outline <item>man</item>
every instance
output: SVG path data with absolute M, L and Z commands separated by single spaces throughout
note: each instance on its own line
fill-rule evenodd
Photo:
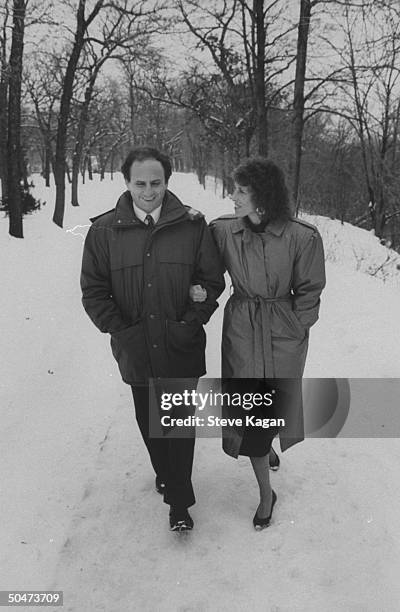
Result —
M 161 379 L 189 379 L 188 387 L 196 388 L 198 377 L 205 374 L 205 334 L 203 328 L 218 305 L 216 300 L 223 290 L 224 282 L 217 252 L 203 215 L 180 202 L 167 188 L 171 172 L 171 163 L 167 157 L 152 147 L 139 147 L 129 153 L 121 169 L 128 189 L 121 195 L 114 209 L 93 219 L 85 242 L 81 274 L 82 300 L 86 312 L 100 331 L 110 333 L 112 351 L 118 363 L 123 380 L 132 387 L 137 422 L 156 474 L 156 489 L 164 495 L 164 501 L 170 505 L 170 526 L 172 530 L 184 530 L 193 528 L 193 522 L 187 510 L 195 501 L 191 479 L 195 436 L 153 437 L 149 431 L 149 392 L 158 389 L 149 383 Z M 207 299 L 202 303 L 195 303 L 189 299 L 189 288 L 195 281 L 207 289 Z M 178 381 L 171 388 L 184 390 Z M 187 414 L 193 414 L 195 409 L 187 406 Z

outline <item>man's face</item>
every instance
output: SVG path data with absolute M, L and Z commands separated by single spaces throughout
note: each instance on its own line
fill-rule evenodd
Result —
M 159 161 L 152 159 L 141 161 L 134 161 L 131 166 L 130 171 L 130 181 L 125 183 L 131 194 L 134 202 L 141 210 L 147 213 L 151 213 L 155 209 L 162 204 L 167 185 L 162 164 Z

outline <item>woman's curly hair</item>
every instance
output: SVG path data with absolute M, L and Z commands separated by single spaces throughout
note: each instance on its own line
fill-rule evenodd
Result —
M 259 157 L 255 157 L 246 160 L 233 171 L 233 178 L 238 185 L 249 187 L 255 206 L 264 210 L 266 214 L 266 219 L 273 221 L 278 219 L 287 220 L 292 216 L 288 190 L 285 181 L 284 173 L 275 163 L 268 159 Z

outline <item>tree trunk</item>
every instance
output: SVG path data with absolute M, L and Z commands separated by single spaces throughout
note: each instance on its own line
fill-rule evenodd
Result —
M 70 170 L 67 162 L 65 162 L 65 172 L 67 176 L 68 183 L 71 184 L 72 182 L 72 180 Z
M 48 144 L 46 144 L 45 149 L 45 160 L 44 173 L 45 183 L 46 187 L 50 187 L 50 178 L 51 162 L 51 158 L 52 154 Z
M 135 96 L 133 82 L 132 77 L 133 76 L 129 75 L 129 103 L 130 123 L 131 145 L 135 147 L 135 113 L 136 109 L 135 102 Z
M 21 158 L 20 133 L 21 129 L 21 91 L 23 56 L 25 9 L 25 0 L 14 0 L 13 7 L 13 25 L 10 58 L 9 98 L 8 115 L 8 141 L 7 145 L 8 165 L 7 173 L 8 177 L 8 203 L 10 223 L 9 232 L 13 237 L 23 238 L 21 181 L 22 177 L 21 172 L 22 165 Z
M 7 110 L 7 84 L 2 75 L 0 82 L 0 171 L 1 189 L 2 197 L 4 201 L 7 199 L 7 134 L 8 128 L 7 121 L 8 123 Z
M 93 174 L 91 157 L 91 153 L 90 150 L 87 156 L 88 177 L 91 182 L 93 179 Z
M 360 142 L 362 156 L 364 175 L 369 200 L 368 209 L 374 229 L 376 226 L 376 202 L 375 187 L 372 182 L 373 178 L 373 171 L 370 167 L 371 160 L 368 159 L 367 143 L 369 139 L 368 136 L 368 126 L 365 120 L 365 113 L 363 104 L 360 98 L 359 83 L 357 72 L 353 45 L 353 41 L 351 35 L 351 28 L 349 24 L 349 17 L 347 5 L 345 10 L 346 20 L 347 36 L 349 47 L 349 66 L 352 79 L 352 83 L 354 95 L 354 102 L 356 113 L 356 117 L 358 125 L 358 135 Z
M 105 173 L 107 160 L 106 159 L 102 159 L 100 163 L 100 181 L 103 181 L 105 178 Z
M 82 183 L 83 184 L 85 184 L 86 164 L 87 166 L 87 156 L 85 155 L 82 165 L 81 169 Z
M 56 146 L 55 167 L 54 172 L 56 188 L 56 200 L 53 221 L 62 228 L 65 208 L 65 177 L 66 155 L 67 131 L 71 100 L 72 98 L 74 77 L 79 59 L 84 43 L 84 35 L 86 26 L 84 18 L 85 4 L 87 0 L 79 0 L 79 4 L 77 14 L 77 26 L 74 44 L 68 63 L 63 85 L 63 90 L 61 99 L 58 123 Z
M 382 238 L 384 235 L 384 229 L 386 222 L 386 216 L 384 212 L 382 212 L 383 207 L 384 208 L 383 204 L 380 204 L 377 211 L 376 209 L 373 216 L 374 224 L 374 230 L 375 234 L 378 238 Z
M 25 152 L 21 146 L 20 155 L 20 173 L 21 179 L 23 182 L 24 189 L 27 191 L 29 189 L 28 176 L 28 164 Z
M 265 45 L 266 35 L 264 21 L 264 0 L 253 0 L 253 9 L 256 31 L 256 54 L 254 71 L 256 114 L 258 151 L 259 155 L 268 156 L 268 120 L 266 107 L 265 84 Z
M 97 153 L 96 155 L 98 162 L 99 177 L 100 183 L 104 178 L 103 173 L 104 173 L 103 169 L 104 165 L 104 156 L 101 141 L 97 149 Z
M 311 0 L 301 0 L 300 5 L 300 13 L 298 29 L 296 69 L 295 79 L 293 109 L 292 132 L 292 146 L 290 162 L 290 173 L 292 184 L 292 197 L 295 208 L 295 214 L 298 215 L 299 203 L 299 190 L 302 147 L 302 141 L 304 125 L 304 88 L 307 59 L 307 50 L 309 30 L 311 15 Z
M 74 152 L 72 164 L 72 172 L 71 195 L 71 206 L 79 206 L 78 197 L 78 186 L 79 170 L 80 164 L 76 157 Z
M 7 191 L 8 187 L 7 182 L 7 142 L 8 120 L 7 110 L 8 98 L 8 85 L 7 76 L 8 72 L 7 55 L 7 33 L 8 11 L 8 6 L 6 3 L 2 26 L 2 43 L 0 51 L 1 55 L 0 70 L 0 172 L 1 190 L 2 198 L 4 202 L 7 200 Z
M 92 98 L 94 87 L 98 73 L 102 64 L 100 62 L 94 69 L 93 73 L 90 78 L 88 86 L 85 91 L 84 101 L 82 107 L 79 119 L 75 147 L 73 155 L 72 172 L 72 195 L 71 202 L 73 206 L 79 206 L 78 197 L 78 178 L 82 155 L 85 137 L 86 128 L 89 118 L 89 109 Z

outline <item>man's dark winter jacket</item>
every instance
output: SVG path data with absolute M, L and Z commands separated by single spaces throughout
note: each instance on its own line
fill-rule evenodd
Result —
M 146 382 L 149 377 L 197 377 L 205 374 L 205 334 L 203 327 L 217 307 L 217 299 L 225 287 L 219 257 L 203 215 L 182 204 L 173 193 L 166 191 L 159 222 L 151 229 L 135 217 L 130 192 L 126 191 L 118 200 L 116 208 L 94 219 L 85 241 L 81 274 L 82 302 L 88 315 L 100 330 L 111 334 L 111 346 L 123 379 L 128 385 Z M 207 289 L 208 298 L 204 303 L 193 303 L 189 297 L 189 285 L 198 283 Z

